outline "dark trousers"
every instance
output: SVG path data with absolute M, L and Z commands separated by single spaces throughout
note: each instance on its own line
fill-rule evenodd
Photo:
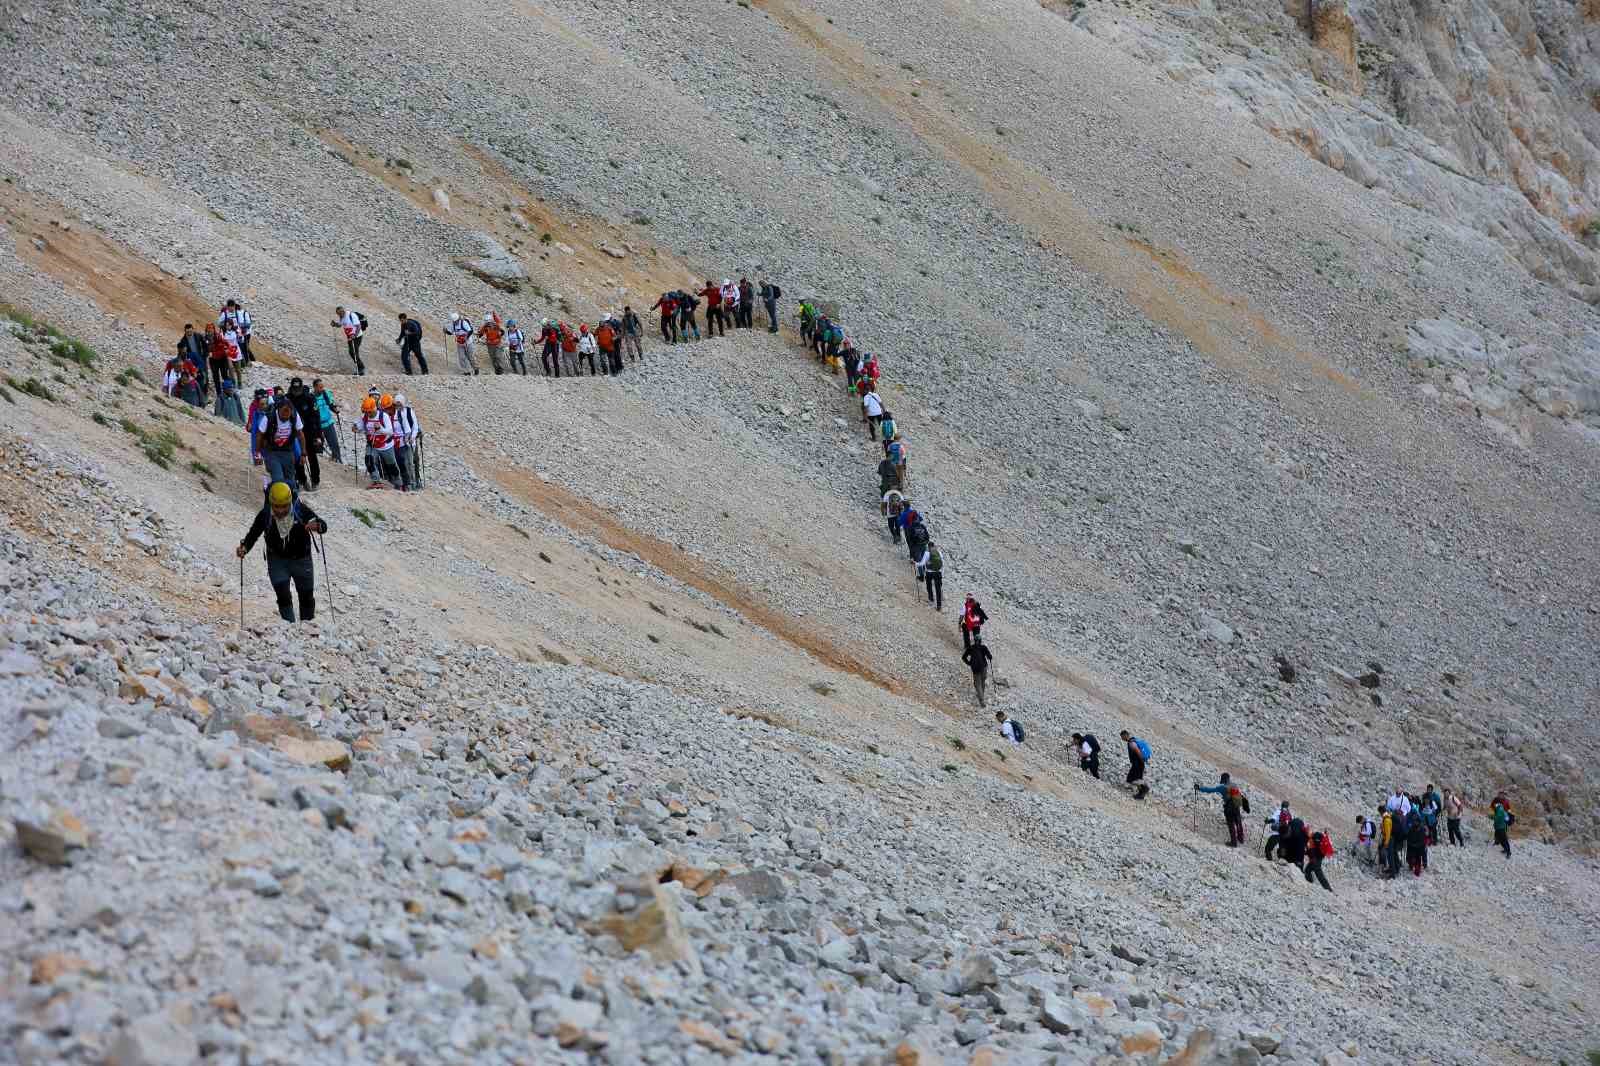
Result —
M 314 572 L 310 556 L 300 559 L 268 558 L 269 580 L 275 594 L 280 615 L 285 621 L 294 622 L 296 618 L 290 590 L 291 582 L 299 600 L 299 621 L 310 621 L 315 617 Z
M 560 378 L 560 364 L 558 346 L 546 344 L 543 349 L 541 355 L 541 361 L 545 376 Z
M 1449 842 L 1455 845 L 1464 846 L 1464 841 L 1460 829 L 1460 819 L 1456 818 L 1447 819 L 1447 826 Z
M 246 334 L 239 337 L 239 344 L 241 355 L 241 361 L 246 364 L 253 362 L 254 358 L 250 348 L 250 336 Z
M 897 523 L 896 516 L 891 515 L 887 520 L 893 543 L 899 544 L 901 540 L 901 534 L 899 525 Z
M 777 305 L 775 300 L 766 300 L 765 307 L 770 321 L 769 332 L 774 333 L 780 332 L 777 322 Z
M 1225 815 L 1229 836 L 1229 847 L 1237 847 L 1244 842 L 1245 836 L 1242 819 L 1237 812 Z
M 421 374 L 426 375 L 430 372 L 426 360 L 423 355 L 419 338 L 408 337 L 402 340 L 400 355 L 404 371 L 407 376 L 412 375 L 411 357 L 415 356 L 419 365 Z
M 926 574 L 926 581 L 929 603 L 935 603 L 937 609 L 942 610 L 942 572 L 930 570 Z
M 510 366 L 513 371 L 519 370 L 522 375 L 527 376 L 527 371 L 523 349 L 512 349 L 508 348 L 508 357 Z
M 699 329 L 693 310 L 679 312 L 678 330 L 682 340 L 687 341 L 692 330 L 695 337 L 699 338 Z
M 578 373 L 581 376 L 582 367 L 583 361 L 587 360 L 589 365 L 591 376 L 597 376 L 597 372 L 595 364 L 594 356 L 590 354 L 579 352 L 576 356 L 575 366 Z
M 316 445 L 317 439 L 308 438 L 307 443 L 310 450 L 308 455 L 297 459 L 295 464 L 298 479 L 302 485 L 308 485 L 313 488 L 317 487 L 320 483 L 320 467 Z M 306 477 L 308 466 L 310 477 Z
M 675 314 L 670 315 L 663 313 L 661 321 L 661 331 L 664 343 L 676 343 L 678 338 Z
M 1331 891 L 1331 887 L 1322 871 L 1322 856 L 1318 855 L 1308 860 L 1304 870 L 1306 882 L 1311 883 L 1314 879 L 1326 890 Z
M 720 305 L 708 307 L 707 316 L 707 336 L 725 335 L 726 323 Z
M 1278 847 L 1281 842 L 1280 834 L 1274 833 L 1267 837 L 1264 849 L 1264 857 L 1270 861 L 1273 857 L 1274 850 Z
M 1496 828 L 1494 831 L 1494 844 L 1501 847 L 1506 857 L 1510 857 L 1511 852 L 1507 830 L 1503 828 Z
M 228 374 L 228 364 L 226 359 L 208 359 L 212 381 L 216 392 L 219 396 L 222 391 L 222 381 Z
M 1096 753 L 1086 758 L 1080 758 L 1080 768 L 1091 775 L 1096 779 L 1100 779 L 1099 755 Z
M 623 368 L 623 363 L 621 343 L 619 339 L 609 354 L 609 360 L 611 368 L 611 373 L 613 376 L 622 374 Z
M 347 345 L 348 353 L 354 364 L 358 375 L 364 375 L 364 365 L 360 356 L 360 348 L 364 336 L 358 335 L 347 338 Z

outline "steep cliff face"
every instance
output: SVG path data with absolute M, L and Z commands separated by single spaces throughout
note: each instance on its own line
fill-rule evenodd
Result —
M 1461 4 L 1433 0 L 1258 0 L 1220 8 L 1210 0 L 1189 4 L 1047 3 L 1079 26 L 1213 96 L 1219 105 L 1249 114 L 1259 125 L 1361 184 L 1436 216 L 1491 236 L 1534 276 L 1592 304 L 1600 304 L 1600 0 L 1468 0 Z

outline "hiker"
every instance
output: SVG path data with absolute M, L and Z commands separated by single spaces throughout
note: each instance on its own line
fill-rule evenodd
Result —
M 1194 783 L 1194 790 L 1198 793 L 1218 795 L 1222 797 L 1223 812 L 1229 833 L 1229 847 L 1237 847 L 1244 842 L 1244 831 L 1242 815 L 1250 812 L 1248 799 L 1241 789 L 1232 784 L 1230 776 L 1227 772 L 1222 772 L 1218 786 L 1203 787 L 1198 783 Z
M 595 358 L 597 347 L 594 336 L 590 333 L 588 325 L 580 323 L 577 345 L 577 371 L 581 374 L 582 364 L 584 360 L 588 361 L 591 376 L 596 376 L 598 372 L 596 368 Z
M 1274 850 L 1284 844 L 1290 824 L 1293 820 L 1289 802 L 1285 799 L 1276 813 L 1266 818 L 1266 826 L 1268 835 L 1264 848 L 1264 856 L 1268 861 L 1272 861 Z
M 630 362 L 642 359 L 642 322 L 629 305 L 624 305 L 622 320 L 622 336 L 624 345 L 628 349 Z
M 541 361 L 545 377 L 560 377 L 560 333 L 556 325 L 549 318 L 543 318 L 541 322 L 540 340 L 542 349 Z
M 898 435 L 897 425 L 892 414 L 887 408 L 883 408 L 878 427 L 885 456 L 889 454 L 890 444 Z
M 1305 824 L 1302 819 L 1296 817 L 1291 819 L 1280 835 L 1279 856 L 1283 861 L 1291 863 L 1303 871 L 1309 840 Z
M 1404 816 L 1410 813 L 1411 807 L 1409 797 L 1400 789 L 1396 787 L 1392 791 L 1386 805 L 1388 810 L 1400 816 Z
M 937 611 L 942 611 L 942 556 L 937 546 L 930 541 L 926 545 L 920 558 L 917 562 L 919 577 L 926 582 L 928 601 L 935 606 Z
M 1425 822 L 1420 810 L 1415 809 L 1406 817 L 1405 835 L 1407 864 L 1415 877 L 1420 877 L 1426 865 L 1426 857 L 1427 839 Z
M 676 344 L 678 339 L 677 322 L 678 305 L 676 300 L 670 292 L 663 292 L 659 299 L 652 306 L 651 310 L 660 309 L 660 326 L 663 342 L 669 344 Z
M 880 396 L 870 387 L 862 394 L 863 420 L 867 427 L 869 439 L 876 440 L 878 426 L 882 419 L 883 409 Z
M 707 279 L 704 288 L 698 291 L 700 296 L 704 297 L 707 309 L 707 337 L 721 335 L 725 336 L 726 328 L 722 303 L 722 293 L 712 280 Z
M 847 379 L 847 392 L 856 390 L 860 375 L 860 353 L 852 346 L 844 350 L 841 355 Z
M 310 479 L 301 478 L 301 483 L 307 491 L 315 491 L 320 485 L 320 466 L 318 457 L 322 450 L 322 423 L 314 396 L 305 388 L 301 378 L 295 377 L 290 380 L 288 395 L 303 427 L 304 452 L 297 464 L 297 473 L 303 474 L 308 468 Z
M 606 311 L 606 316 L 595 328 L 595 344 L 600 350 L 600 366 L 609 375 L 619 375 L 622 371 L 622 362 L 614 350 L 618 341 L 618 329 L 611 322 L 611 313 Z
M 781 288 L 775 283 L 768 280 L 762 280 L 759 291 L 760 297 L 769 317 L 769 333 L 778 333 L 779 329 L 777 321 L 777 305 L 782 296 Z
M 989 669 L 992 662 L 992 655 L 989 650 L 982 642 L 981 637 L 974 637 L 973 642 L 963 651 L 962 660 L 972 670 L 973 682 L 980 709 L 985 706 L 985 692 Z
M 252 448 L 255 464 L 264 466 L 269 482 L 286 484 L 293 495 L 298 498 L 299 490 L 296 474 L 295 451 L 304 452 L 303 425 L 289 396 L 284 394 L 271 404 L 264 403 L 252 426 Z
M 1355 818 L 1357 837 L 1356 842 L 1352 848 L 1352 853 L 1367 864 L 1372 866 L 1375 862 L 1374 843 L 1378 829 L 1370 816 L 1359 814 Z
M 1439 804 L 1430 783 L 1422 795 L 1419 808 L 1427 837 L 1427 844 L 1431 847 L 1437 845 L 1437 831 L 1439 811 Z
M 1461 818 L 1464 806 L 1461 796 L 1452 790 L 1447 789 L 1445 793 L 1444 806 L 1449 843 L 1455 845 L 1464 847 L 1464 839 L 1461 832 Z
M 406 435 L 402 430 L 399 414 L 399 408 L 395 397 L 385 394 L 380 397 L 379 407 L 384 416 L 388 418 L 393 429 L 393 458 L 400 479 L 402 491 L 410 491 L 412 487 L 410 474 L 412 467 L 410 449 Z
M 877 470 L 880 481 L 879 494 L 883 495 L 892 490 L 899 491 L 901 487 L 898 470 L 890 460 L 886 457 L 879 462 Z M 898 535 L 895 536 L 896 542 L 898 542 Z
M 229 299 L 221 310 L 216 324 L 218 330 L 222 333 L 232 332 L 235 336 L 242 362 L 247 365 L 253 361 L 253 355 L 250 349 L 250 343 L 253 332 L 253 320 L 248 311 L 243 308 L 236 299 Z
M 579 372 L 577 363 L 578 337 L 565 322 L 559 322 L 558 327 L 560 338 L 560 356 L 561 362 L 569 377 L 577 377 Z
M 809 300 L 801 300 L 798 306 L 797 314 L 799 322 L 799 331 L 803 347 L 809 348 L 813 331 L 815 327 L 816 315 L 815 308 Z
M 185 323 L 183 334 L 177 344 L 179 358 L 192 364 L 202 376 L 207 372 L 210 355 L 209 345 L 203 334 L 196 333 L 192 323 Z
M 1003 711 L 996 711 L 995 720 L 999 725 L 999 730 L 1002 738 L 1013 743 L 1019 744 L 1023 743 L 1025 734 L 1021 725 L 1008 717 Z
M 444 327 L 444 333 L 454 339 L 459 370 L 464 375 L 478 376 L 479 370 L 472 353 L 472 347 L 475 331 L 466 317 L 458 312 L 452 312 L 450 323 Z
M 220 395 L 222 379 L 230 374 L 234 362 L 238 357 L 238 353 L 222 343 L 220 336 L 213 325 L 208 322 L 203 333 L 196 335 L 194 346 L 203 354 L 204 360 L 196 364 L 204 370 L 208 370 L 213 392 Z M 239 378 L 235 375 L 236 387 Z
M 687 343 L 691 331 L 695 340 L 699 340 L 701 336 L 695 316 L 695 311 L 700 302 L 699 297 L 694 293 L 681 290 L 675 296 L 679 314 L 678 328 L 681 339 Z M 724 306 L 724 316 L 728 309 Z
M 215 402 L 214 414 L 238 425 L 242 426 L 246 424 L 245 416 L 241 407 L 236 385 L 230 376 L 225 375 L 219 379 Z
M 883 505 L 892 542 L 897 545 L 901 542 L 900 525 L 900 520 L 902 513 L 908 505 L 896 488 L 892 488 L 883 494 Z
M 930 541 L 929 531 L 919 512 L 911 510 L 909 520 L 904 523 L 904 529 L 909 558 L 914 567 L 915 577 L 919 584 L 922 580 L 923 571 L 919 561 L 922 557 Z
M 1397 815 L 1382 804 L 1377 807 L 1379 819 L 1379 855 L 1381 872 L 1386 879 L 1394 877 L 1398 869 L 1395 849 L 1398 838 L 1397 823 Z
M 504 373 L 502 358 L 504 343 L 504 331 L 497 312 L 486 312 L 476 335 L 483 340 L 491 361 L 493 372 L 498 376 Z
M 367 447 L 368 470 L 370 481 L 369 488 L 380 488 L 386 483 L 393 488 L 401 488 L 400 475 L 395 456 L 395 435 L 392 420 L 381 409 L 381 398 L 375 398 L 370 395 L 363 400 L 361 407 L 363 417 L 357 424 L 366 439 Z
M 1326 891 L 1332 892 L 1331 886 L 1322 870 L 1323 860 L 1332 856 L 1334 849 L 1330 837 L 1322 831 L 1316 831 L 1311 836 L 1307 849 L 1304 875 L 1307 883 L 1312 883 L 1314 878 Z
M 755 290 L 748 278 L 742 276 L 738 283 L 738 306 L 737 313 L 739 317 L 738 325 L 742 328 L 749 329 L 753 328 L 753 319 Z
M 1149 786 L 1144 780 L 1147 764 L 1151 753 L 1147 743 L 1124 729 L 1119 734 L 1126 746 L 1130 766 L 1125 783 L 1135 789 L 1133 798 L 1141 800 L 1148 796 Z
M 1101 746 L 1094 734 L 1072 733 L 1073 749 L 1079 760 L 1080 769 L 1097 779 L 1100 779 L 1100 768 L 1099 761 Z
M 331 325 L 342 330 L 347 343 L 347 352 L 355 366 L 358 377 L 365 374 L 365 369 L 360 354 L 361 343 L 367 327 L 366 317 L 358 312 L 348 310 L 341 305 L 335 308 L 335 318 Z
M 737 327 L 740 321 L 741 307 L 739 288 L 730 279 L 724 278 L 721 287 L 721 295 L 724 314 L 728 323 Z
M 325 534 L 328 525 L 304 503 L 296 499 L 290 486 L 280 481 L 272 483 L 267 490 L 267 504 L 257 514 L 248 532 L 236 548 L 236 556 L 243 560 L 259 538 L 264 537 L 269 580 L 275 594 L 280 615 L 285 621 L 294 622 L 296 618 L 290 591 L 291 581 L 298 596 L 300 621 L 312 621 L 315 615 L 314 574 L 311 552 L 310 533 Z
M 977 638 L 982 626 L 988 621 L 988 617 L 978 602 L 969 594 L 965 598 L 961 615 L 958 621 L 958 627 L 962 635 L 964 647 Z
M 886 454 L 894 463 L 898 471 L 902 486 L 908 486 L 908 449 L 900 435 L 897 432 L 887 447 Z
M 1511 853 L 1508 831 L 1514 821 L 1514 817 L 1501 799 L 1497 797 L 1493 803 L 1491 813 L 1494 827 L 1493 836 L 1493 843 L 1501 847 L 1506 858 L 1510 859 Z
M 203 403 L 198 372 L 193 364 L 185 360 L 181 366 L 175 390 L 175 395 L 184 402 L 199 408 Z
M 518 326 L 516 318 L 508 318 L 506 324 L 505 342 L 508 355 L 508 363 L 511 370 L 516 373 L 520 367 L 521 376 L 527 376 L 525 357 L 526 339 L 525 334 Z
M 391 417 L 395 428 L 397 460 L 400 465 L 402 478 L 408 481 L 412 492 L 421 489 L 420 427 L 414 409 L 408 403 L 403 393 L 393 396 L 394 412 Z
M 412 375 L 411 358 L 416 357 L 422 376 L 430 373 L 421 346 L 423 330 L 420 320 L 411 319 L 404 313 L 400 313 L 398 317 L 400 333 L 396 340 L 400 347 L 400 356 L 404 373 L 408 376 Z

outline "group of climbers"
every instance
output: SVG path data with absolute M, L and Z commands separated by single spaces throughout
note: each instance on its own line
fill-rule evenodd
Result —
M 315 492 L 322 482 L 320 457 L 326 454 L 342 465 L 339 422 L 340 406 L 318 377 L 308 389 L 300 377 L 292 377 L 287 387 L 256 388 L 247 416 L 252 464 L 263 468 L 263 491 L 275 484 L 284 484 L 296 500 L 304 492 Z M 387 395 L 372 388 L 362 402 L 360 417 L 351 422 L 352 433 L 365 441 L 364 464 L 370 487 L 390 486 L 407 492 L 422 488 L 422 434 L 415 410 L 409 405 L 404 394 Z
M 165 363 L 161 389 L 164 394 L 197 407 L 212 403 L 214 414 L 241 423 L 245 420 L 239 406 L 238 393 L 242 369 L 255 361 L 250 346 L 254 323 L 250 315 L 235 299 L 229 299 L 220 307 L 215 323 L 208 322 L 202 332 L 196 332 L 193 323 L 186 323 L 176 346 L 176 355 Z
M 481 373 L 476 348 L 481 343 L 493 373 L 529 375 L 527 357 L 531 344 L 540 347 L 543 377 L 579 376 L 586 362 L 591 376 L 622 374 L 625 364 L 643 359 L 641 318 L 627 305 L 619 312 L 608 312 L 592 325 L 582 322 L 574 325 L 558 319 L 542 318 L 535 333 L 524 329 L 515 317 L 503 317 L 496 311 L 486 311 L 477 325 L 464 313 L 452 312 L 442 331 L 454 348 L 457 368 L 462 375 L 472 376 Z M 428 375 L 430 370 L 422 345 L 424 331 L 421 321 L 404 313 L 398 314 L 399 332 L 395 339 L 404 373 L 412 376 L 414 359 L 417 373 Z M 337 307 L 332 325 L 342 331 L 357 376 L 366 373 L 360 346 L 370 326 L 364 313 Z
M 758 287 L 752 284 L 746 276 L 736 282 L 726 277 L 719 285 L 709 278 L 705 282 L 704 287 L 664 291 L 650 309 L 659 312 L 659 325 L 663 343 L 672 344 L 702 339 L 696 313 L 703 302 L 706 310 L 706 337 L 724 336 L 728 328 L 753 329 L 755 304 L 759 298 L 769 318 L 768 332 L 778 333 L 777 306 L 782 294 L 780 287 L 774 282 L 763 280 Z

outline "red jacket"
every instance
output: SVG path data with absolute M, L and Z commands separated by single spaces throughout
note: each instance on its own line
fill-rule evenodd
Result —
M 715 308 L 720 307 L 722 300 L 720 288 L 708 286 L 697 294 L 704 297 L 709 308 Z

